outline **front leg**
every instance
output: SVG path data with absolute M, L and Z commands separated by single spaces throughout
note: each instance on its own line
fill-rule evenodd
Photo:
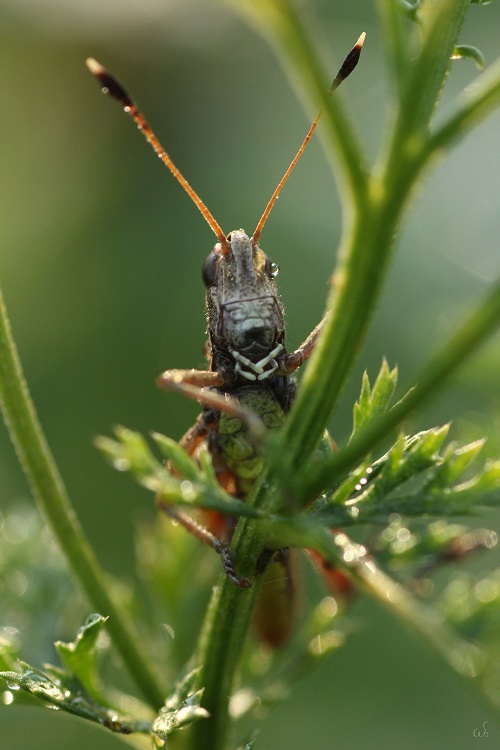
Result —
M 157 384 L 162 388 L 166 390 L 181 390 L 180 386 L 185 385 L 191 385 L 199 388 L 212 387 L 221 387 L 224 383 L 223 377 L 217 371 L 206 371 L 194 369 L 185 370 L 177 369 L 171 369 L 163 372 L 157 379 Z
M 284 358 L 284 366 L 280 369 L 279 374 L 288 375 L 292 373 L 296 370 L 309 358 L 313 351 L 319 337 L 328 319 L 329 315 L 328 312 L 297 350 L 287 354 Z
M 229 394 L 217 392 L 213 389 L 222 386 L 224 382 L 222 377 L 219 373 L 210 371 L 202 371 L 194 370 L 167 370 L 158 377 L 157 384 L 164 390 L 173 390 L 201 403 L 201 404 L 223 412 L 240 420 L 248 429 L 252 440 L 259 444 L 265 433 L 265 428 L 260 418 L 251 411 L 241 406 L 236 399 L 232 398 Z

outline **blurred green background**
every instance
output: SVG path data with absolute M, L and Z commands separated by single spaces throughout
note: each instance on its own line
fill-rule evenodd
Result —
M 109 469 L 91 443 L 118 423 L 146 432 L 155 429 L 179 438 L 196 417 L 196 405 L 156 390 L 153 379 L 165 368 L 203 367 L 204 315 L 200 268 L 215 240 L 202 218 L 117 106 L 102 96 L 83 63 L 87 55 L 96 57 L 126 83 L 168 151 L 226 231 L 243 226 L 250 233 L 310 122 L 267 44 L 224 5 L 210 0 L 149 0 L 101 3 L 94 0 L 2 0 L 0 4 L 1 280 L 15 336 L 40 418 L 78 512 L 104 566 L 117 575 L 133 575 L 133 519 L 153 513 L 150 497 Z M 375 377 L 383 355 L 400 368 L 400 381 L 409 384 L 423 361 L 486 290 L 497 274 L 500 227 L 500 114 L 481 126 L 427 181 L 398 240 L 397 255 L 382 302 L 331 431 L 339 442 L 350 433 L 352 405 L 365 367 Z M 320 672 L 302 684 L 263 726 L 259 747 L 316 748 L 476 748 L 473 730 L 488 719 L 490 732 L 483 745 L 499 747 L 500 737 L 486 710 L 427 649 L 377 608 L 366 602 L 358 613 L 365 627 Z M 298 345 L 321 318 L 340 229 L 339 198 L 317 137 L 276 205 L 264 232 L 262 245 L 281 269 L 279 281 L 286 308 L 289 348 Z M 360 65 L 341 93 L 372 160 L 384 136 L 390 88 L 373 3 L 363 0 L 311 0 L 302 4 L 314 40 L 331 74 L 363 29 L 369 34 Z M 452 438 L 470 440 L 489 435 L 488 454 L 500 455 L 500 354 L 497 337 L 410 426 L 417 429 L 453 420 Z M 0 747 L 44 749 L 123 746 L 113 736 L 77 720 L 42 710 L 0 709 Z M 472 7 L 461 41 L 479 46 L 491 62 L 498 53 L 500 6 Z M 4 429 L 0 433 L 1 509 L 30 497 Z M 444 109 L 477 72 L 470 62 L 455 63 L 443 101 Z M 499 562 L 494 553 L 475 564 L 486 569 Z M 491 515 L 480 523 L 500 527 L 499 516 Z M 19 735 L 29 721 L 29 737 Z M 54 631 L 54 639 L 71 635 Z

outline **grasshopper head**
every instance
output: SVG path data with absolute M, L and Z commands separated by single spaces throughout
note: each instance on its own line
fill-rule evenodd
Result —
M 225 244 L 217 243 L 205 262 L 203 269 L 203 277 L 207 290 L 208 329 L 212 346 L 227 351 L 240 366 L 237 370 L 243 377 L 254 378 L 248 376 L 253 373 L 257 377 L 263 374 L 250 366 L 250 372 L 242 371 L 241 363 L 246 360 L 258 365 L 283 342 L 284 334 L 283 310 L 274 278 L 277 273 L 277 268 L 259 246 L 253 238 L 249 238 L 243 230 L 235 230 L 228 235 Z M 262 371 L 269 372 L 268 361 Z

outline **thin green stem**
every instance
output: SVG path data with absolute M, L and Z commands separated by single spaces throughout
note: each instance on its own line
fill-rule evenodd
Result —
M 479 650 L 459 637 L 435 610 L 420 604 L 416 598 L 379 569 L 364 548 L 351 541 L 343 532 L 333 534 L 332 544 L 340 548 L 341 558 L 350 561 L 345 567 L 360 586 L 367 592 L 405 621 L 439 652 L 453 668 L 461 674 L 473 677 L 477 676 L 479 665 Z M 334 559 L 339 560 L 338 548 Z
M 378 169 L 388 205 L 393 198 L 402 209 L 401 191 L 409 194 L 415 186 L 417 177 L 429 163 L 429 154 L 426 149 L 430 131 L 430 124 L 435 111 L 451 65 L 450 57 L 455 46 L 471 0 L 443 0 L 439 3 L 427 3 L 422 7 L 421 50 L 408 71 L 405 84 L 401 89 L 392 131 Z
M 361 557 L 355 566 L 350 569 L 351 574 L 358 584 L 370 595 L 410 626 L 412 630 L 422 637 L 425 643 L 433 647 L 444 660 L 453 670 L 464 678 L 478 678 L 484 663 L 483 655 L 478 647 L 462 639 L 436 610 L 422 604 L 401 586 L 376 567 L 372 559 L 368 557 Z
M 38 505 L 58 541 L 71 569 L 96 611 L 109 616 L 107 627 L 110 637 L 135 681 L 152 707 L 157 708 L 163 704 L 164 693 L 156 675 L 150 670 L 147 659 L 139 644 L 139 639 L 121 608 L 115 603 L 110 592 L 110 586 L 79 523 L 44 435 L 31 399 L 12 335 L 3 299 L 0 292 L 0 390 L 3 414 L 13 443 Z
M 425 146 L 425 152 L 429 155 L 440 152 L 451 147 L 454 143 L 465 135 L 478 123 L 482 120 L 500 104 L 500 59 L 493 64 L 466 89 L 456 102 L 456 111 L 432 133 Z
M 389 68 L 391 75 L 395 78 L 397 89 L 400 95 L 404 90 L 408 74 L 408 69 L 410 62 L 410 57 L 408 53 L 408 42 L 403 32 L 403 24 L 405 20 L 402 6 L 392 0 L 378 0 L 377 5 L 384 33 L 384 38 L 386 47 L 391 58 Z
M 284 522 L 277 519 L 268 523 L 268 532 L 270 541 L 317 550 L 325 560 L 336 567 L 344 568 L 360 587 L 405 621 L 439 652 L 455 670 L 470 677 L 476 676 L 478 667 L 478 649 L 460 638 L 435 610 L 422 604 L 402 587 L 378 568 L 376 563 L 363 546 L 354 542 L 342 531 L 332 532 L 310 518 L 301 516 Z
M 451 56 L 459 35 L 465 16 L 470 5 L 470 0 L 442 0 L 438 3 L 425 3 L 422 7 L 422 45 L 420 53 L 412 67 L 398 111 L 398 117 L 395 127 L 395 133 L 402 146 L 407 139 L 407 147 L 411 148 L 411 142 L 414 136 L 421 136 L 428 131 L 429 124 L 437 106 L 447 76 L 451 65 Z

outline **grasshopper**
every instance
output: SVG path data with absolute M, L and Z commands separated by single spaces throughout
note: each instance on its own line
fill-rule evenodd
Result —
M 160 388 L 178 391 L 202 404 L 203 409 L 196 422 L 182 438 L 181 444 L 191 456 L 206 440 L 220 484 L 232 494 L 243 499 L 247 497 L 263 469 L 263 459 L 259 452 L 258 437 L 264 429 L 277 429 L 284 423 L 295 393 L 295 381 L 292 375 L 311 355 L 324 324 L 325 317 L 300 346 L 292 352 L 287 352 L 285 344 L 284 312 L 275 280 L 278 269 L 258 244 L 266 221 L 284 185 L 307 145 L 321 117 L 319 112 L 294 158 L 276 188 L 251 236 L 241 229 L 226 234 L 201 199 L 174 164 L 142 114 L 126 91 L 100 63 L 90 58 L 86 65 L 100 83 L 103 91 L 117 100 L 134 121 L 154 150 L 191 198 L 215 234 L 217 242 L 203 264 L 202 275 L 206 290 L 208 370 L 167 370 L 158 377 Z M 235 585 L 245 588 L 251 585 L 250 581 L 237 575 L 228 545 L 232 531 L 226 527 L 221 535 L 158 497 L 158 506 L 219 553 L 226 573 Z M 364 32 L 346 57 L 330 88 L 331 94 L 353 70 L 358 62 L 365 36 Z

